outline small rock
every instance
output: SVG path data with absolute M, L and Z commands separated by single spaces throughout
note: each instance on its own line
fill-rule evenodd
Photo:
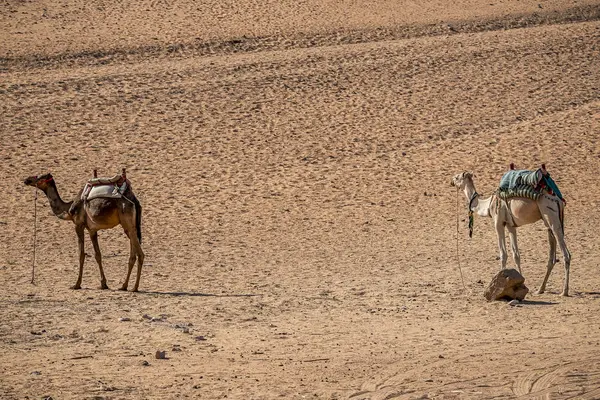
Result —
M 158 350 L 160 351 L 156 351 L 155 356 L 156 359 L 166 359 L 166 351 L 162 351 Z
M 31 372 L 31 376 L 32 375 L 38 376 L 41 375 L 41 372 L 39 371 L 35 371 Z
M 141 362 L 142 367 L 143 366 L 149 366 L 150 364 L 148 361 L 144 360 Z
M 190 332 L 189 328 L 187 327 L 183 327 L 182 330 L 183 333 L 189 334 Z
M 195 340 L 200 341 L 205 341 L 207 340 L 206 337 L 205 337 L 201 335 L 198 336 L 197 337 L 196 335 Z
M 118 319 L 120 320 L 118 321 L 123 322 L 127 322 L 132 320 L 128 317 L 123 317 Z
M 145 314 L 141 317 L 144 319 L 152 320 L 151 319 L 153 318 L 147 314 Z

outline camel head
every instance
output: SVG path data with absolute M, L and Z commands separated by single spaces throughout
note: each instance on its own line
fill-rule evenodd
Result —
M 453 177 L 451 183 L 451 185 L 456 187 L 460 189 L 463 189 L 468 181 L 470 180 L 472 183 L 472 179 L 474 176 L 474 174 L 470 172 L 464 172 L 459 174 L 458 174 Z
M 25 179 L 24 182 L 25 185 L 36 187 L 44 192 L 53 181 L 53 177 L 51 173 L 46 174 L 37 176 L 31 176 Z

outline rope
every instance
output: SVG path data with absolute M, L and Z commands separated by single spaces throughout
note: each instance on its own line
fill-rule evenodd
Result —
M 36 254 L 37 232 L 37 204 L 38 192 L 37 188 L 34 187 L 34 222 L 33 245 L 33 253 L 32 268 L 32 272 L 31 283 L 34 284 L 35 282 L 35 268 Z
M 460 232 L 459 227 L 459 189 L 457 186 L 456 195 L 456 227 L 457 231 L 456 238 L 456 254 L 458 267 L 460 274 L 463 288 L 466 293 L 466 288 L 464 280 L 463 274 L 460 263 L 459 250 L 459 236 Z

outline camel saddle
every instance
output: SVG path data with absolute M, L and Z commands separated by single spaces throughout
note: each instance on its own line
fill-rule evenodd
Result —
M 518 197 L 523 198 L 528 198 L 536 201 L 544 192 L 558 197 L 564 202 L 562 195 L 556 184 L 545 169 L 540 168 L 536 170 L 511 170 L 507 172 L 502 176 L 498 190 L 499 197 L 506 199 Z
M 116 175 L 111 178 L 99 178 L 95 177 L 88 180 L 82 192 L 81 197 L 81 201 L 89 201 L 98 198 L 121 198 L 129 186 L 129 182 L 125 176 L 121 175 Z

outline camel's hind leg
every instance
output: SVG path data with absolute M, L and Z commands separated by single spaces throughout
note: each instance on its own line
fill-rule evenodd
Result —
M 138 291 L 143 263 L 145 256 L 144 252 L 142 250 L 141 245 L 136 235 L 132 235 L 133 237 L 132 241 L 132 246 L 137 254 L 137 265 L 138 265 L 135 285 L 132 291 L 136 292 Z
M 515 227 L 506 225 L 509 232 L 512 253 L 513 255 L 513 259 L 517 268 L 519 272 L 519 273 L 523 274 L 522 273 L 520 265 L 520 252 L 518 247 L 517 238 L 517 231 Z
M 562 296 L 569 296 L 569 280 L 571 256 L 566 244 L 564 237 L 564 231 L 563 222 L 560 215 L 562 205 L 557 201 L 557 209 L 556 210 L 548 205 L 542 213 L 545 221 L 563 254 L 563 261 L 565 273 Z M 549 238 L 551 246 L 550 252 L 555 254 L 549 254 L 549 265 L 553 266 L 555 262 L 556 244 L 553 245 L 553 241 Z M 545 285 L 552 268 L 549 267 L 540 291 L 545 290 Z M 550 260 L 551 256 L 555 259 Z
M 103 270 L 101 253 L 98 241 L 98 232 L 90 232 L 90 238 L 92 242 L 94 248 L 95 254 L 95 258 L 97 262 L 99 268 L 101 279 L 101 289 L 108 289 L 106 278 Z
M 124 225 L 126 226 L 125 231 L 130 241 L 130 254 L 126 279 L 122 286 L 119 290 L 127 290 L 132 270 L 137 258 L 138 267 L 137 272 L 136 281 L 132 290 L 134 292 L 138 291 L 141 274 L 142 267 L 145 255 L 142 250 L 137 234 L 135 222 Z
M 548 233 L 549 251 L 547 269 L 546 274 L 543 280 L 542 284 L 537 293 L 540 294 L 544 293 L 547 282 L 555 264 L 556 264 L 556 244 L 557 246 L 556 238 L 552 232 L 552 231 L 548 226 Z
M 128 271 L 126 277 L 126 279 L 123 284 L 120 290 L 127 290 L 129 281 L 133 266 L 134 265 L 137 258 L 137 254 L 135 250 L 133 244 L 133 242 L 130 237 L 130 253 L 128 265 Z
M 564 235 L 561 227 L 559 225 L 558 229 L 553 229 L 553 232 L 556 237 L 559 246 L 563 254 L 563 261 L 565 273 L 562 296 L 569 296 L 569 282 L 570 266 L 571 256 L 564 239 Z

